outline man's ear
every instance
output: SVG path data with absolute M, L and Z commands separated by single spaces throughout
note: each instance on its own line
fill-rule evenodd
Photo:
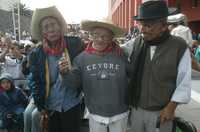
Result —
M 163 24 L 162 29 L 161 28 L 162 32 L 166 32 L 164 31 L 168 30 L 168 25 L 167 24 Z

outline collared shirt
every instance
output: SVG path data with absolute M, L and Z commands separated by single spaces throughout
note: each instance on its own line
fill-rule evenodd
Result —
M 129 113 L 129 111 L 123 113 L 110 117 L 105 117 L 98 115 L 90 113 L 86 107 L 86 111 L 88 112 L 88 117 L 91 118 L 96 121 L 104 124 L 107 125 L 117 121 L 125 118 L 128 117 Z
M 183 57 L 182 57 L 178 67 L 178 71 L 176 83 L 176 89 L 171 99 L 171 101 L 181 103 L 181 104 L 184 103 L 188 103 L 190 101 L 191 97 L 191 69 L 192 71 L 191 66 L 191 57 L 189 49 L 187 49 L 183 55 Z

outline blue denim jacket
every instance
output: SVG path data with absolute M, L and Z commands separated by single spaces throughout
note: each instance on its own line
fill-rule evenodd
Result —
M 28 77 L 28 84 L 31 90 L 34 101 L 39 111 L 40 111 L 43 109 L 47 109 L 47 107 L 45 104 L 45 102 L 47 98 L 45 98 L 46 92 L 47 92 L 46 87 L 47 84 L 46 77 L 45 60 L 46 62 L 47 57 L 42 49 L 42 45 L 40 45 L 34 49 L 30 54 L 29 58 L 30 62 L 30 68 L 29 66 L 30 73 Z M 75 37 L 65 37 L 66 45 L 67 43 L 66 47 L 68 48 L 68 50 L 71 61 L 82 51 L 83 51 L 83 44 L 79 38 Z M 78 97 L 79 92 L 77 90 L 77 99 Z M 71 104 L 70 102 L 69 104 Z
M 52 56 L 50 55 L 46 58 L 48 59 L 50 83 L 50 87 L 51 87 L 48 98 L 46 99 L 45 104 L 48 108 L 48 110 L 54 111 L 58 111 L 60 112 L 64 111 L 64 112 L 75 106 L 80 103 L 80 98 L 77 98 L 77 89 L 74 87 L 70 87 L 68 83 L 62 83 L 62 81 L 64 81 L 61 76 L 62 76 L 59 72 L 58 63 L 54 63 L 59 61 L 59 59 L 63 56 Z

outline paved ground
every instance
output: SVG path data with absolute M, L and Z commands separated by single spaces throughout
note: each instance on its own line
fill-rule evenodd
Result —
M 198 130 L 198 132 L 200 132 L 200 73 L 196 72 L 193 71 L 193 72 L 192 76 L 193 74 L 192 89 L 192 99 L 190 103 L 189 104 L 180 106 L 177 110 L 177 115 L 182 117 L 186 119 L 187 120 L 192 121 L 194 123 Z
M 193 100 L 187 105 L 184 105 L 180 106 L 177 110 L 177 116 L 183 117 L 184 119 L 192 122 L 197 128 L 198 132 L 200 132 L 200 104 Z

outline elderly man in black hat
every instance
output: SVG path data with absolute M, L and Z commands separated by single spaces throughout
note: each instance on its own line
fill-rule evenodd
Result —
M 132 130 L 135 132 L 155 132 L 157 128 L 156 127 L 160 128 L 160 132 L 171 132 L 172 128 L 172 121 L 174 117 L 175 111 L 178 104 L 188 103 L 190 99 L 191 91 L 191 60 L 189 48 L 184 40 L 178 37 L 173 36 L 169 34 L 167 22 L 167 17 L 170 13 L 165 2 L 166 1 L 147 1 L 140 5 L 138 17 L 137 15 L 133 18 L 138 21 L 140 31 L 143 34 L 135 39 L 133 48 L 132 52 L 130 56 L 130 68 L 131 72 L 130 87 L 130 102 L 131 106 L 133 106 L 131 119 L 132 123 Z

